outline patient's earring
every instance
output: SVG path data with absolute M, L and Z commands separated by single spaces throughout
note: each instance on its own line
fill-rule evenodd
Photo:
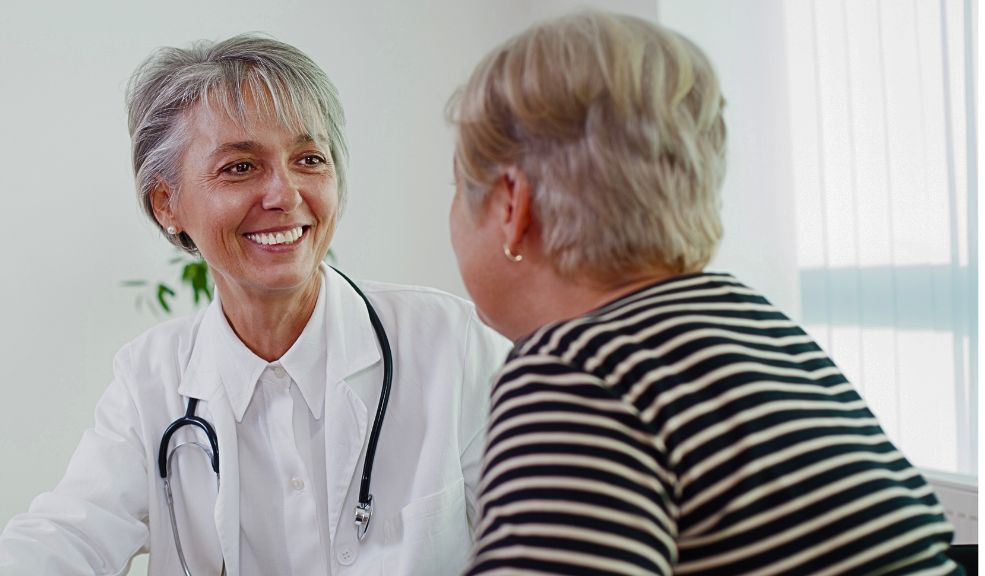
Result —
M 176 234 L 177 233 L 177 229 L 173 225 L 169 225 L 166 229 L 167 234 L 172 236 Z
M 522 254 L 513 254 L 509 248 L 508 244 L 504 243 L 503 248 L 505 256 L 512 262 L 522 262 L 523 258 Z

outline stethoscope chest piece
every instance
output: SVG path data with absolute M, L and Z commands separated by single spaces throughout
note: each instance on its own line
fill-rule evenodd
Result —
M 358 503 L 355 508 L 355 517 L 354 522 L 356 530 L 357 538 L 360 542 L 364 539 L 367 533 L 373 512 L 372 496 L 369 496 L 367 501 Z

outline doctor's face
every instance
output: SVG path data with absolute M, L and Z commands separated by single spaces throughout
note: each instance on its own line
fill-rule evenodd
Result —
M 293 132 L 249 98 L 245 127 L 228 115 L 221 106 L 204 107 L 199 105 L 187 115 L 188 142 L 182 156 L 180 184 L 177 200 L 173 205 L 173 224 L 191 237 L 207 262 L 224 299 L 266 297 L 317 286 L 317 269 L 327 251 L 334 232 L 338 202 L 337 181 L 329 144 L 325 136 Z

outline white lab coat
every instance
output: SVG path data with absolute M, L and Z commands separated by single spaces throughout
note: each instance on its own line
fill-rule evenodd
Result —
M 381 318 L 393 349 L 394 373 L 392 390 L 373 469 L 374 516 L 365 541 L 357 541 L 353 522 L 363 458 L 382 383 L 382 355 L 362 300 L 340 277 L 323 266 L 327 288 L 326 329 L 329 343 L 324 414 L 331 563 L 334 576 L 457 575 L 466 563 L 477 518 L 477 492 L 491 379 L 508 351 L 508 343 L 480 324 L 470 303 L 432 289 L 360 282 Z M 36 498 L 28 513 L 13 518 L 0 536 L 0 575 L 125 575 L 130 558 L 142 551 L 149 551 L 149 574 L 157 576 L 181 574 L 157 463 L 159 442 L 166 425 L 184 413 L 188 397 L 200 398 L 196 414 L 210 421 L 218 434 L 221 483 L 216 496 L 214 476 L 206 465 L 197 467 L 183 455 L 173 471 L 182 543 L 193 572 L 219 574 L 220 552 L 230 576 L 240 573 L 240 498 L 235 417 L 215 367 L 219 340 L 215 321 L 222 310 L 215 303 L 195 316 L 164 322 L 122 348 L 114 360 L 114 379 L 97 406 L 95 427 L 85 433 L 57 489 Z M 174 436 L 176 440 L 192 439 L 188 426 Z

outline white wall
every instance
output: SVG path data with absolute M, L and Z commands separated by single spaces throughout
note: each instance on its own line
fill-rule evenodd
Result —
M 799 318 L 800 302 L 795 240 L 793 175 L 791 167 L 784 4 L 784 0 L 660 0 L 660 22 L 684 34 L 705 50 L 719 75 L 726 104 L 725 118 L 728 131 L 728 170 L 722 189 L 725 234 L 720 250 L 708 270 L 732 272 L 743 282 L 759 290 L 788 315 Z
M 351 155 L 350 202 L 334 244 L 341 265 L 358 277 L 435 285 L 464 295 L 447 239 L 447 210 L 451 195 L 452 136 L 443 115 L 446 100 L 486 50 L 537 19 L 591 4 L 655 19 L 656 1 L 585 2 L 504 0 L 456 0 L 345 2 L 338 0 L 238 0 L 141 3 L 116 0 L 7 3 L 0 24 L 0 69 L 5 74 L 0 99 L 0 197 L 3 203 L 0 242 L 4 252 L 0 270 L 0 527 L 15 513 L 25 510 L 34 495 L 55 485 L 83 430 L 91 424 L 93 407 L 111 376 L 111 358 L 119 346 L 160 319 L 134 308 L 135 291 L 120 286 L 122 280 L 138 278 L 174 280 L 175 272 L 166 262 L 173 252 L 138 211 L 133 192 L 123 100 L 126 81 L 133 68 L 156 46 L 185 44 L 199 38 L 219 39 L 242 31 L 265 31 L 304 50 L 323 65 L 340 90 L 347 113 Z
M 358 276 L 383 280 L 433 285 L 465 296 L 448 239 L 447 212 L 453 192 L 452 165 L 453 134 L 444 121 L 445 104 L 452 93 L 489 49 L 540 19 L 582 7 L 604 7 L 655 20 L 656 0 L 628 0 L 587 2 L 564 0 L 434 0 L 426 2 L 387 1 L 385 10 L 339 4 L 333 17 L 347 28 L 346 38 L 327 38 L 299 44 L 325 66 L 342 93 L 348 119 L 352 175 L 349 204 L 334 245 L 342 266 Z

